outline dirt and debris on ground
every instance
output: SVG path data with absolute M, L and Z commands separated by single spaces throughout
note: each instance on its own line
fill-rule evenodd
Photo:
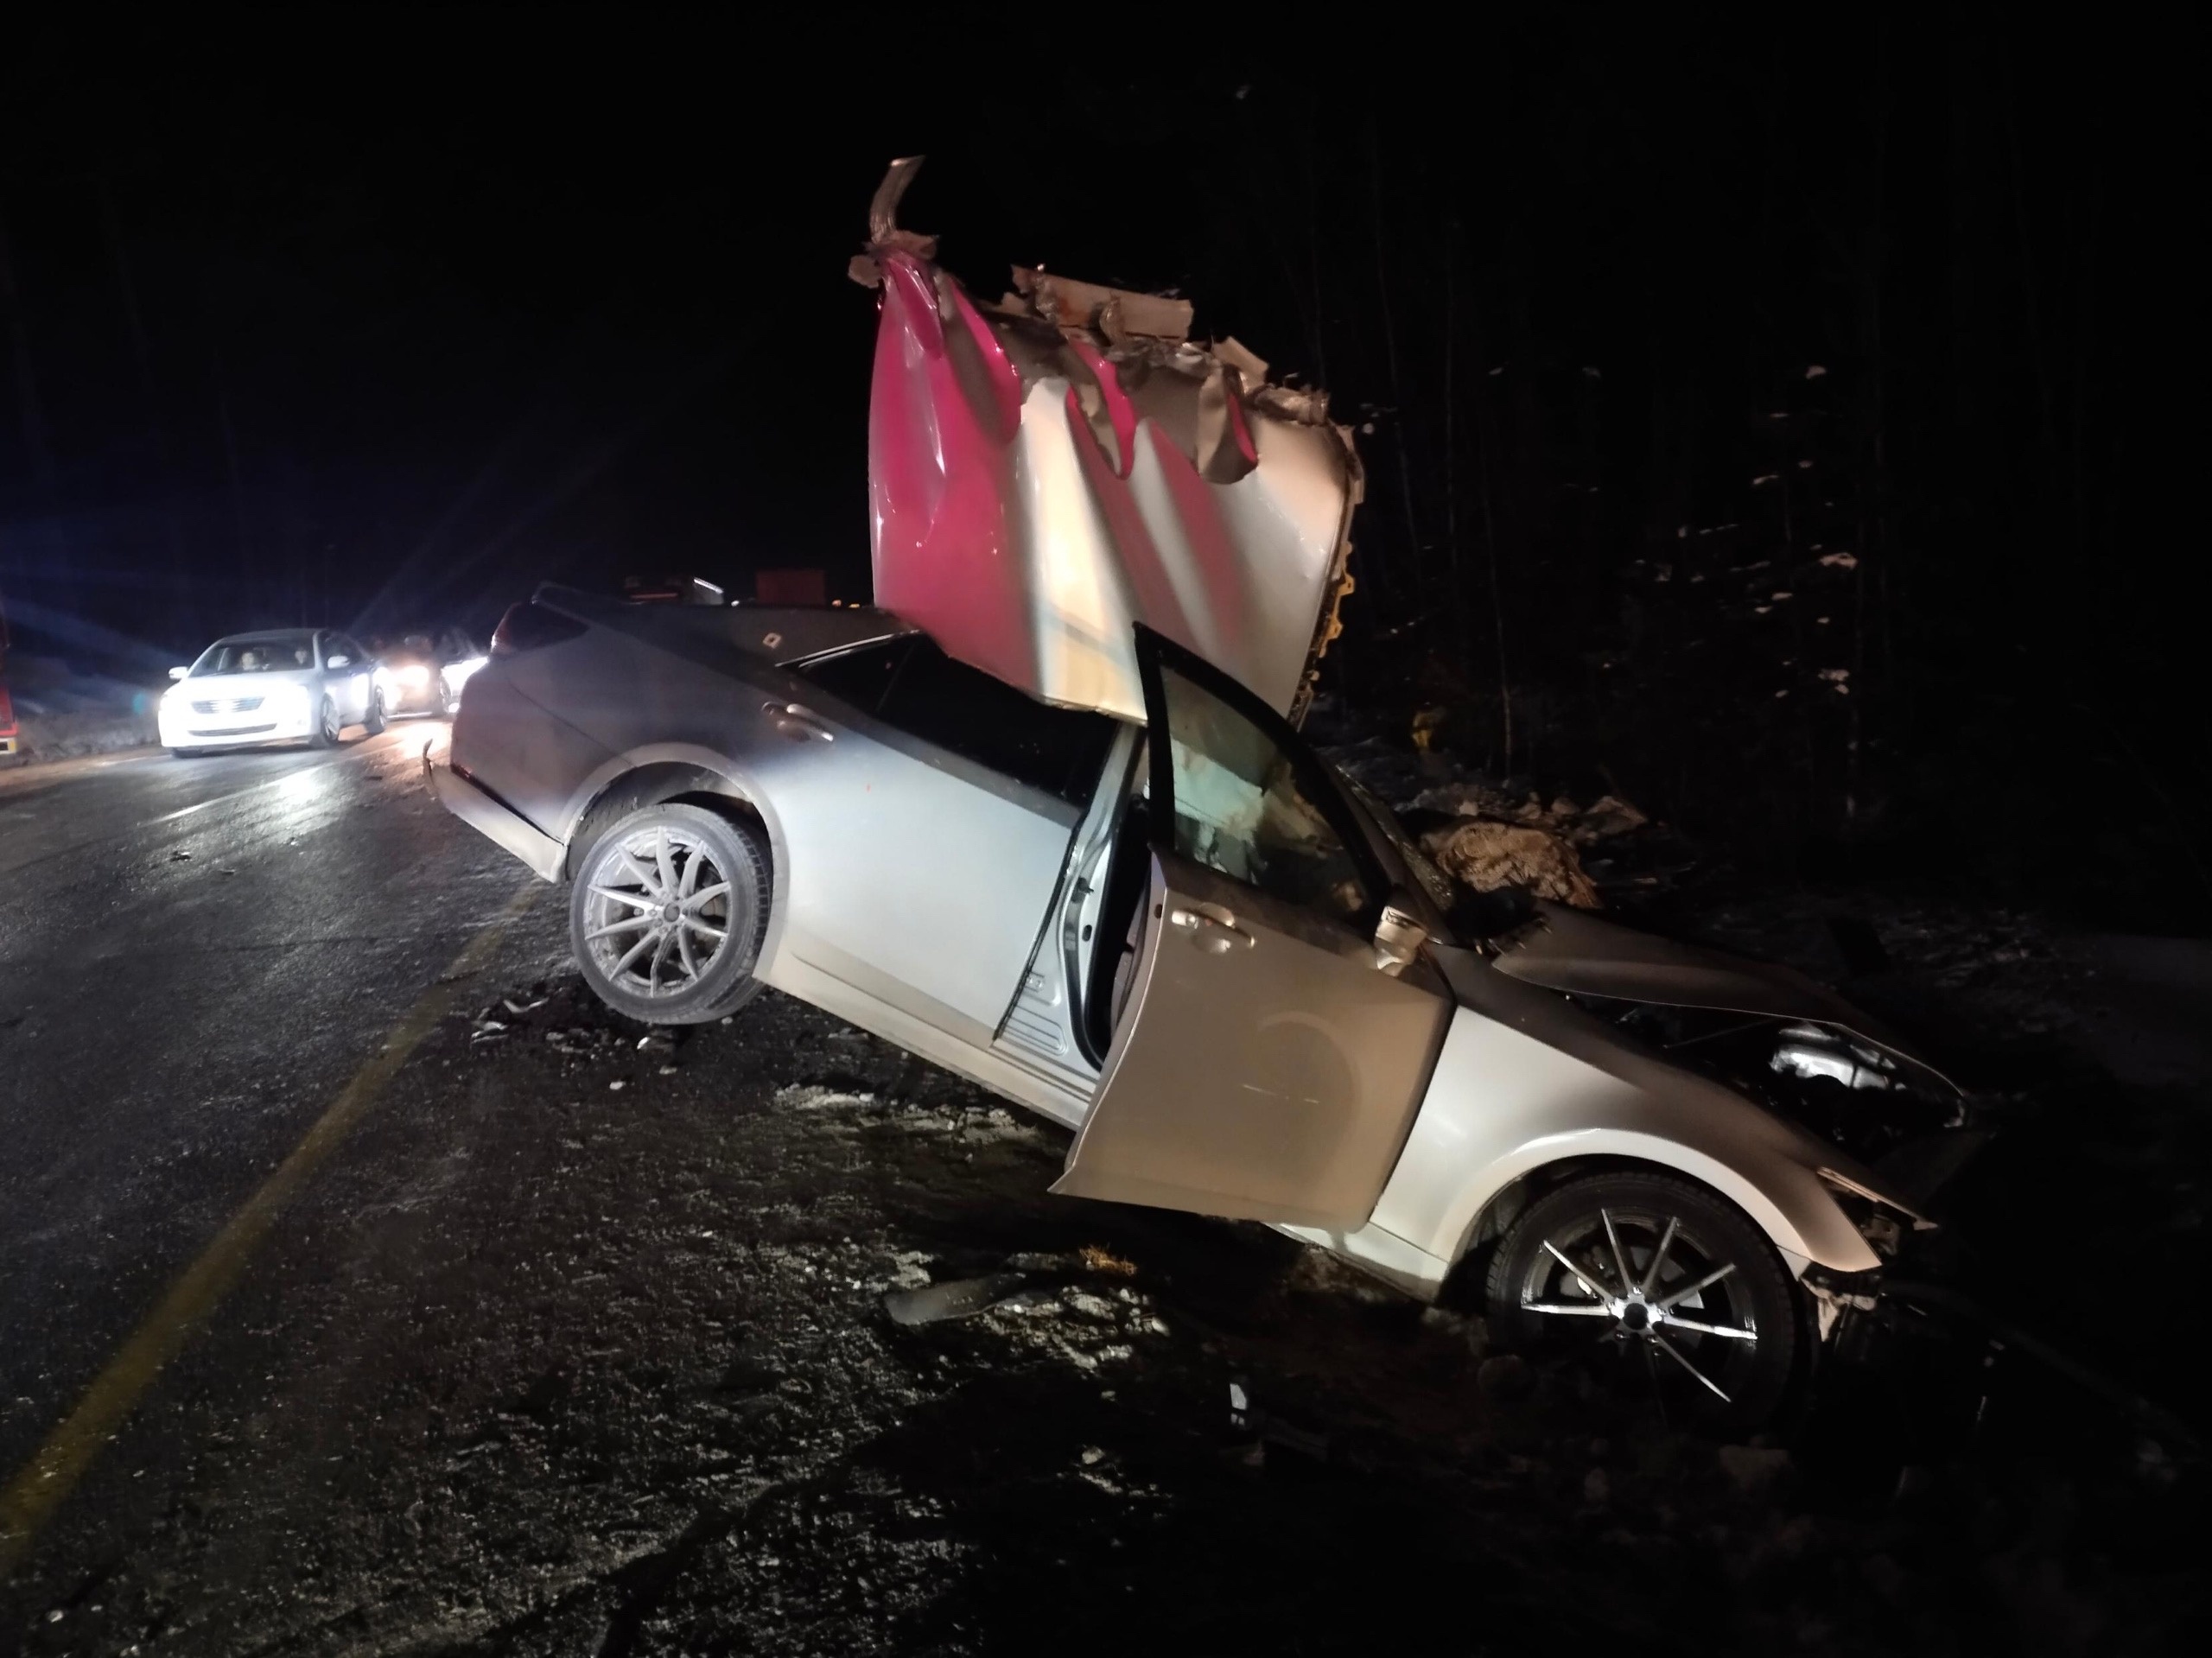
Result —
M 1410 1636 L 1426 1651 L 1502 1651 L 1539 1641 L 1625 1639 L 1649 1651 L 2152 1651 L 2177 1638 L 2200 1598 L 2201 1471 L 2174 1450 L 2078 1423 L 2039 1448 L 2032 1431 L 1896 1447 L 1777 1439 L 1719 1445 L 1675 1431 L 1591 1373 L 1496 1352 L 1465 1299 L 1424 1309 L 1265 1229 L 1047 1197 L 1065 1134 L 817 1012 L 768 994 L 727 1025 L 654 1033 L 607 1013 L 559 969 L 452 1017 L 318 1191 L 291 1244 L 257 1274 L 73 1505 L 9 1609 L 25 1653 L 921 1653 L 1116 1649 L 1172 1631 L 1185 1650 L 1348 1652 Z M 957 1315 L 902 1323 L 886 1303 L 952 1286 Z
M 1423 835 L 1423 847 L 1444 872 L 1479 893 L 1510 888 L 1523 890 L 1535 896 L 1586 909 L 1600 907 L 1597 888 L 1581 866 L 1573 844 L 1559 834 L 1535 827 L 1469 817 Z
M 218 1314 L 192 1339 L 0 1596 L 0 1652 L 584 1654 L 1125 1652 L 1133 1639 L 1209 1652 L 1502 1651 L 1581 1640 L 1667 1652 L 2102 1654 L 2183 1649 L 2203 1619 L 2202 1452 L 2003 1350 L 1923 1343 L 1872 1383 L 1824 1382 L 1817 1406 L 1762 1440 L 1720 1445 L 1679 1431 L 1605 1375 L 1498 1350 L 1463 1288 L 1425 1308 L 1264 1229 L 1050 1197 L 1066 1134 L 836 1020 L 769 993 L 725 1024 L 657 1032 L 607 1013 L 575 978 L 557 905 L 545 904 L 404 1069 Z M 1955 1193 L 1958 1274 L 1998 1311 L 2185 1417 L 2200 1394 L 2171 1312 L 2170 1273 L 2202 1256 L 2208 1057 L 2201 945 L 2071 934 L 2036 917 L 1871 889 L 1767 891 L 1698 866 L 1660 825 L 1628 824 L 1577 847 L 1611 909 L 1839 981 L 1966 1076 L 2000 1131 Z M 1537 803 L 1565 839 L 1586 816 Z

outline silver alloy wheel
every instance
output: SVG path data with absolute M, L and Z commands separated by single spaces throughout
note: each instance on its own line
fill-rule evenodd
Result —
M 1519 1303 L 1524 1312 L 1552 1318 L 1610 1320 L 1602 1339 L 1643 1349 L 1648 1361 L 1668 1360 L 1724 1403 L 1734 1402 L 1715 1377 L 1736 1350 L 1756 1352 L 1759 1332 L 1747 1299 L 1731 1291 L 1738 1265 L 1714 1249 L 1677 1215 L 1606 1208 L 1569 1232 L 1545 1236 L 1520 1286 Z
M 588 875 L 582 937 L 594 965 L 609 983 L 630 994 L 648 998 L 671 998 L 696 988 L 734 932 L 741 937 L 750 932 L 750 893 L 739 894 L 705 842 L 680 825 L 654 824 L 604 844 Z

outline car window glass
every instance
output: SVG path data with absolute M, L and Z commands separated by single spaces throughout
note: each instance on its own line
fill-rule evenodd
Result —
M 913 636 L 906 635 L 796 664 L 792 670 L 856 709 L 874 715 L 880 707 L 883 696 L 913 644 Z
M 309 635 L 302 635 L 219 641 L 209 648 L 191 670 L 193 676 L 289 671 L 315 664 Z
M 912 634 L 794 664 L 794 670 L 860 711 L 1006 776 L 1077 804 L 1088 801 L 1112 738 L 1114 721 L 1095 712 L 1059 708 L 1045 704 L 982 671 L 949 657 L 926 636 Z
M 883 721 L 1001 773 L 1078 805 L 1089 800 L 1112 739 L 1115 721 L 1095 711 L 1060 708 L 1044 703 L 977 669 L 949 657 L 927 636 L 916 635 L 876 709 Z
M 1351 851 L 1317 802 L 1319 783 L 1269 733 L 1210 692 L 1163 664 L 1160 678 L 1166 707 L 1173 792 L 1173 846 L 1178 854 L 1273 895 L 1348 921 L 1357 921 L 1367 909 L 1370 899 Z

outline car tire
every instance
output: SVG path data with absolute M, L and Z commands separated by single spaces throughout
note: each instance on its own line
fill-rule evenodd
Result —
M 763 840 L 751 827 L 698 806 L 672 803 L 645 807 L 618 822 L 588 848 L 570 892 L 570 941 L 588 986 L 611 1008 L 645 1022 L 670 1025 L 706 1023 L 728 1015 L 751 1000 L 761 988 L 754 975 L 771 903 L 770 863 Z
M 363 723 L 364 737 L 372 738 L 381 734 L 386 729 L 388 720 L 382 690 L 372 691 Z
M 308 738 L 308 746 L 320 749 L 332 747 L 338 740 L 340 730 L 334 702 L 326 696 L 318 709 L 315 726 Z
M 1782 1407 L 1794 1376 L 1801 1331 L 1797 1293 L 1773 1245 L 1737 1207 L 1696 1182 L 1658 1172 L 1619 1170 L 1574 1179 L 1536 1200 L 1516 1221 L 1493 1255 L 1486 1287 L 1490 1328 L 1502 1344 L 1524 1350 L 1563 1352 L 1607 1362 L 1624 1390 L 1657 1397 L 1669 1420 L 1741 1432 L 1765 1424 Z

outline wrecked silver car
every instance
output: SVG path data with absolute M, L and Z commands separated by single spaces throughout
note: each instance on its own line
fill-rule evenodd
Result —
M 1688 1403 L 1748 1421 L 1774 1408 L 1811 1344 L 1926 1210 L 1916 1188 L 1879 1170 L 1872 1103 L 1928 1098 L 1931 1129 L 1947 1126 L 1948 1084 L 1879 1026 L 1810 981 L 1540 905 L 1496 927 L 1471 920 L 1401 827 L 1305 743 L 1294 725 L 1344 590 L 1357 461 L 1319 395 L 1275 387 L 1249 351 L 1191 340 L 1187 305 L 1024 272 L 999 304 L 978 304 L 889 213 L 903 176 L 894 168 L 855 274 L 881 289 L 869 440 L 877 607 L 643 606 L 549 586 L 507 615 L 461 711 L 435 786 L 448 808 L 569 892 L 574 952 L 593 990 L 620 1012 L 664 1024 L 720 1020 L 773 985 L 1077 1130 L 1056 1192 L 1272 1223 L 1424 1298 L 1478 1253 L 1494 1321 L 1526 1339 L 1583 1336 L 1635 1356 Z M 1688 1042 L 1666 1020 L 1722 1019 L 1726 1042 Z

